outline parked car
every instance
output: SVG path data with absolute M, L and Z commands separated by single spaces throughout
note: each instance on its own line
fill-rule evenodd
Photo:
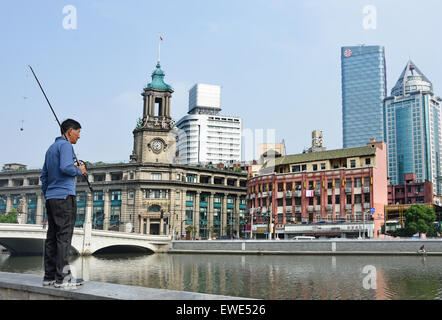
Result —
M 312 236 L 296 236 L 291 239 L 293 240 L 315 240 L 316 238 Z

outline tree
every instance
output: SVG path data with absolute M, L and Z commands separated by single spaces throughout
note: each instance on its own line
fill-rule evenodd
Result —
M 416 234 L 414 233 L 419 233 L 419 237 L 423 233 L 431 232 L 434 228 L 434 222 L 436 219 L 436 215 L 434 209 L 420 204 L 414 204 L 408 208 L 405 212 L 405 233 L 409 235 Z
M 192 225 L 190 225 L 185 228 L 187 234 L 189 234 L 190 238 L 194 238 L 195 227 Z
M 7 213 L 2 215 L 0 215 L 0 223 L 17 223 L 17 209 L 13 208 Z

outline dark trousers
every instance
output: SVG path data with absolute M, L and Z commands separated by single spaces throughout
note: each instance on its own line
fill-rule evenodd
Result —
M 44 262 L 45 268 L 44 280 L 55 280 L 58 282 L 62 282 L 66 277 L 70 275 L 69 259 L 70 254 L 71 242 L 76 219 L 76 213 L 77 209 L 75 196 L 69 196 L 65 199 L 52 199 L 46 200 L 46 205 L 48 224 L 47 236 L 45 242 Z

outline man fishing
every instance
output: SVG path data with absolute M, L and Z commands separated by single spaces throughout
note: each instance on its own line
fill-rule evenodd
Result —
M 86 167 L 83 165 L 74 166 L 75 155 L 72 145 L 77 143 L 80 136 L 81 125 L 77 121 L 70 119 L 66 119 L 60 126 L 62 136 L 56 138 L 54 143 L 47 150 L 40 180 L 42 181 L 42 190 L 46 200 L 46 204 L 48 227 L 44 253 L 44 266 L 45 272 L 43 282 L 43 286 L 53 285 L 58 288 L 63 287 L 75 286 L 83 284 L 83 279 L 74 279 L 70 270 L 69 263 L 69 259 L 71 244 L 76 218 L 76 190 L 75 177 L 81 175 L 86 174 Z

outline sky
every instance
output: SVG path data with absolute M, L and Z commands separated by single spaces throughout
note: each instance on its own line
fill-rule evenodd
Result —
M 0 166 L 6 163 L 24 163 L 30 168 L 41 168 L 46 150 L 59 134 L 58 126 L 28 67 L 32 66 L 60 120 L 71 118 L 78 120 L 82 126 L 80 139 L 74 148 L 79 160 L 111 162 L 128 161 L 133 148 L 133 130 L 142 112 L 142 90 L 150 81 L 158 56 L 158 33 L 162 34 L 161 51 L 161 66 L 166 75 L 164 80 L 175 89 L 171 101 L 171 115 L 177 121 L 188 112 L 188 91 L 196 82 L 221 85 L 222 114 L 242 117 L 243 129 L 253 133 L 253 141 L 243 141 L 247 145 L 270 141 L 273 132 L 277 141 L 285 140 L 287 154 L 299 153 L 311 145 L 311 131 L 322 129 L 327 150 L 342 148 L 342 121 L 340 47 L 348 45 L 381 45 L 385 47 L 388 95 L 410 58 L 432 82 L 435 95 L 442 95 L 442 51 L 440 18 L 442 0 L 412 0 L 231 0 L 107 1 L 45 0 L 37 1 L 1 0 L 0 7 Z M 245 154 L 243 160 L 250 160 L 251 154 Z

